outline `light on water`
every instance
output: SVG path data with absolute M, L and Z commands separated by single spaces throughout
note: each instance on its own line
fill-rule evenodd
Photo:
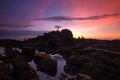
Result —
M 65 59 L 60 55 L 58 54 L 53 54 L 55 55 L 50 54 L 51 58 L 57 61 L 57 72 L 55 76 L 54 77 L 46 74 L 47 73 L 42 72 L 39 70 L 37 70 L 37 67 L 35 63 L 34 64 L 34 60 L 28 63 L 37 73 L 39 77 L 40 80 L 59 80 L 59 76 L 60 78 L 61 74 L 65 74 L 64 69 L 64 67 L 66 63 Z M 0 47 L 0 54 L 4 56 L 5 56 L 4 53 L 5 51 L 4 50 L 5 48 L 4 47 Z M 13 50 L 19 50 L 17 51 L 21 52 L 21 49 L 17 48 L 13 48 Z M 38 51 L 37 50 L 37 52 L 38 52 Z
M 53 54 L 55 55 L 51 55 L 52 59 L 58 60 L 57 61 L 57 72 L 56 76 L 52 77 L 54 76 L 47 75 L 47 74 L 40 71 L 37 71 L 37 68 L 35 63 L 34 62 L 34 61 L 29 62 L 28 64 L 35 69 L 38 75 L 40 80 L 59 80 L 59 78 L 61 75 L 62 74 L 66 73 L 64 71 L 64 67 L 66 63 L 66 62 L 62 56 L 58 54 Z
M 0 47 L 0 55 L 4 56 L 3 52 L 4 53 L 5 53 L 4 49 L 6 49 L 4 47 Z

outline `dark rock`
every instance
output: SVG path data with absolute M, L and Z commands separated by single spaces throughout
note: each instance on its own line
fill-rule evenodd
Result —
M 68 61 L 67 59 L 67 63 L 65 67 L 64 66 L 65 72 L 67 72 L 71 74 L 76 74 L 80 72 L 84 72 L 84 70 L 88 71 L 86 70 L 91 69 L 95 66 L 90 64 L 97 64 L 96 63 L 95 61 L 97 60 L 90 58 L 92 57 L 81 55 L 83 56 L 77 56 L 79 55 L 75 56 L 77 55 L 71 55 L 69 59 Z M 90 65 L 84 66 L 87 64 L 88 64 Z
M 48 54 L 43 54 L 43 52 L 39 52 L 38 54 L 37 52 L 34 58 L 34 61 L 40 71 L 47 73 L 49 75 L 54 76 L 56 74 L 57 70 L 57 61 L 52 59 L 50 55 Z
M 39 64 L 39 62 L 43 59 L 51 59 L 51 58 L 50 54 L 47 54 L 43 52 L 40 52 L 36 53 L 36 54 L 34 58 L 34 60 L 35 64 Z
M 11 67 L 10 69 L 10 64 L 6 63 L 0 63 L 0 80 L 13 80 L 11 76 L 10 75 Z
M 22 53 L 23 55 L 34 56 L 35 50 L 34 48 L 30 47 L 26 47 L 22 48 Z
M 59 76 L 59 80 L 65 80 L 68 76 L 67 75 L 62 73 L 60 77 Z
M 66 80 L 75 80 L 75 78 L 69 78 Z
M 13 58 L 17 55 L 20 55 L 19 51 L 15 50 L 9 50 L 9 52 L 5 52 L 6 54 L 6 56 L 2 56 L 1 59 L 3 61 L 6 63 L 10 63 Z
M 25 59 L 22 55 L 17 55 L 13 60 L 12 58 L 12 63 L 13 67 L 12 72 L 12 76 L 13 76 L 15 80 L 39 80 L 38 77 L 38 76 L 35 70 L 29 65 L 27 63 Z
M 69 58 L 72 54 L 71 50 L 66 48 L 61 48 L 63 49 L 59 49 L 55 51 L 55 53 L 62 55 L 64 59 L 67 59 L 65 60 L 69 59 Z
M 117 63 L 113 61 L 116 61 L 117 58 L 118 60 L 118 57 L 114 58 L 114 59 L 107 55 L 112 55 L 107 53 L 106 53 L 102 51 L 96 52 L 95 50 L 95 53 L 90 51 L 90 53 L 82 55 L 74 55 L 70 56 L 70 57 L 67 61 L 67 63 L 64 69 L 66 70 L 64 71 L 70 74 L 76 74 L 83 73 L 92 77 L 93 79 L 98 80 L 119 80 L 120 78 L 120 69 L 118 63 L 118 61 Z
M 47 58 L 43 59 L 42 59 L 37 66 L 39 70 L 48 74 L 48 75 L 55 76 L 57 72 L 57 61 Z
M 11 52 L 12 51 L 12 47 L 5 47 L 4 51 L 6 52 L 3 54 L 7 54 Z
M 93 80 L 89 75 L 83 74 L 79 74 L 76 76 L 76 80 Z
M 74 44 L 73 35 L 71 31 L 67 29 L 63 29 L 61 32 L 61 39 L 64 43 L 65 46 L 72 46 Z
M 22 55 L 24 55 L 27 62 L 28 61 L 29 62 L 33 60 L 35 52 L 35 49 L 31 47 L 25 47 L 23 48 L 22 49 Z
M 61 34 L 64 38 L 65 37 L 69 39 L 73 38 L 73 36 L 72 32 L 68 29 L 65 29 L 61 30 Z

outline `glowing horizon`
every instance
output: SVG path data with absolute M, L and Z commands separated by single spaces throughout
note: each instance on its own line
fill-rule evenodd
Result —
M 70 29 L 73 33 L 74 37 L 78 37 L 83 36 L 86 38 L 106 39 L 110 39 L 108 40 L 115 39 L 120 39 L 120 9 L 119 11 L 120 5 L 120 0 L 75 0 L 39 0 L 35 1 L 31 0 L 9 1 L 7 1 L 1 0 L 0 3 L 0 12 L 0 33 L 2 37 L 0 37 L 1 38 L 8 38 L 11 36 L 18 36 L 15 38 L 21 38 L 29 36 L 30 37 L 31 35 L 32 37 L 32 33 L 28 34 L 24 33 L 26 35 L 24 35 L 21 33 L 25 31 L 23 30 L 27 30 L 29 32 L 33 31 L 34 33 L 33 35 L 38 35 L 38 31 L 42 31 L 43 32 L 55 30 L 53 26 L 60 25 L 63 27 L 60 29 Z M 15 32 L 16 32 L 16 34 L 12 34 Z M 9 34 L 9 31 L 10 32 L 12 33 Z M 35 32 L 36 30 L 36 34 Z

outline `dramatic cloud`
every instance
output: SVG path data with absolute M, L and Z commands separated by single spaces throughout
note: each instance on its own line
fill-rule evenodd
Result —
M 119 13 L 115 13 L 113 14 L 106 14 L 98 16 L 92 16 L 83 18 L 77 17 L 79 18 L 73 18 L 66 16 L 60 16 L 46 17 L 44 18 L 32 19 L 36 21 L 42 20 L 53 21 L 65 21 L 78 20 L 97 20 L 110 17 L 115 17 L 120 16 L 120 14 Z
M 120 24 L 120 0 L 73 0 L 75 1 L 71 0 L 0 0 L 0 38 L 12 38 L 16 39 L 26 37 L 34 37 L 33 34 L 37 35 L 37 31 L 36 33 L 30 31 L 36 31 L 40 30 L 40 32 L 46 30 L 46 31 L 49 30 L 50 31 L 55 30 L 54 26 L 56 25 L 60 25 L 63 27 L 60 29 L 68 28 L 66 29 L 70 29 L 75 37 L 79 37 L 81 35 L 85 36 L 86 38 L 91 37 L 100 39 L 101 37 L 98 35 L 104 34 L 102 37 L 103 38 L 109 37 L 107 35 L 109 32 L 109 36 L 112 39 L 119 38 L 120 32 L 119 26 Z M 110 35 L 114 35 L 116 37 L 114 37 Z M 27 31 L 22 31 L 24 30 L 29 30 Z M 4 30 L 6 31 L 1 31 Z

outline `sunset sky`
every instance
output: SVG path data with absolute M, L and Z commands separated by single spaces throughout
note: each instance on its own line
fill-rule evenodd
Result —
M 6 38 L 15 39 L 22 39 L 31 37 L 35 37 L 49 31 L 55 30 L 57 30 L 53 27 L 60 24 L 62 28 L 59 30 L 64 29 L 70 29 L 73 33 L 74 37 L 84 36 L 86 38 L 105 39 L 110 39 L 108 40 L 115 39 L 120 39 L 120 0 L 0 0 L 0 39 L 8 39 Z

